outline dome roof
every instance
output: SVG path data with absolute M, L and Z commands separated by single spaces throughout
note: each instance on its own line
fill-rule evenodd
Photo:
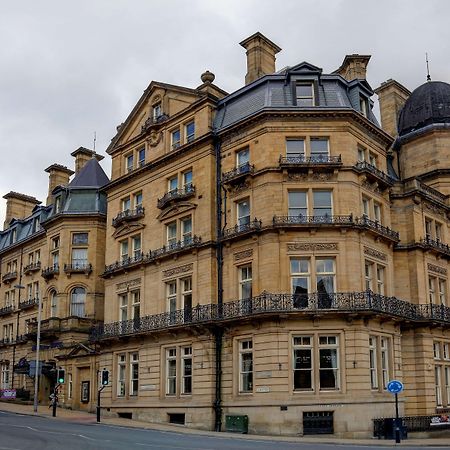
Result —
M 399 135 L 403 135 L 407 133 L 435 123 L 450 123 L 450 84 L 437 81 L 429 81 L 414 90 L 406 102 L 399 115 L 398 126 Z

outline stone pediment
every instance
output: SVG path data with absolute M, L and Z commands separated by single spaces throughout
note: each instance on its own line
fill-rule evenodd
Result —
M 146 227 L 144 226 L 146 225 L 139 223 L 125 223 L 117 229 L 112 235 L 114 238 L 118 238 L 141 230 Z
M 293 75 L 294 74 L 318 74 L 322 73 L 322 69 L 309 63 L 305 61 L 294 66 L 289 69 L 289 74 Z
M 183 202 L 179 202 L 174 205 L 170 206 L 166 208 L 157 216 L 158 220 L 163 221 L 177 215 L 182 214 L 186 212 L 196 208 L 197 204 L 191 202 L 185 201 Z
M 77 343 L 63 358 L 65 359 L 77 356 L 86 356 L 95 354 L 99 353 L 96 350 L 87 345 L 81 343 Z M 61 360 L 61 357 L 57 358 Z

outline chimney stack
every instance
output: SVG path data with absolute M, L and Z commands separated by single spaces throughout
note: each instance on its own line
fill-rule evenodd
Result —
M 348 81 L 351 81 L 355 79 L 366 79 L 366 71 L 368 63 L 372 55 L 365 55 L 354 54 L 350 55 L 346 55 L 342 64 L 337 70 L 332 73 L 339 74 Z
M 2 197 L 7 200 L 6 211 L 4 226 L 4 230 L 8 228 L 8 226 L 12 219 L 23 219 L 31 215 L 33 210 L 35 206 L 42 203 L 34 197 L 26 195 L 11 191 L 7 194 Z
M 281 48 L 279 47 L 259 32 L 258 32 L 239 43 L 240 45 L 246 49 L 247 61 L 247 73 L 245 79 L 245 83 L 246 85 L 265 75 L 275 73 L 275 66 L 276 54 L 281 51 Z
M 71 156 L 75 157 L 75 174 L 78 174 L 87 162 L 94 157 L 99 161 L 105 158 L 94 151 L 83 147 L 79 147 L 79 148 L 71 153 Z
M 397 125 L 400 112 L 411 93 L 408 89 L 393 79 L 389 79 L 381 84 L 375 91 L 379 99 L 379 104 L 381 121 L 381 125 L 384 131 L 394 137 L 396 137 L 398 133 Z
M 70 176 L 74 174 L 74 172 L 65 166 L 58 164 L 53 164 L 46 169 L 45 168 L 45 172 L 49 173 L 49 183 L 48 194 L 46 204 L 48 207 L 52 202 L 52 192 L 56 187 L 61 185 L 66 186 L 69 182 Z

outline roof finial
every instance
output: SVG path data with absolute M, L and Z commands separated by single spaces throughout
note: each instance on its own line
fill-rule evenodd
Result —
M 431 81 L 431 78 L 429 68 L 428 54 L 426 52 L 426 57 L 427 73 L 427 81 Z
M 93 150 L 95 153 L 96 147 L 96 131 L 94 131 L 93 146 Z

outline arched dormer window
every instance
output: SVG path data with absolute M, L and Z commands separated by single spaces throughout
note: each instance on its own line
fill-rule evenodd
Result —
M 70 300 L 70 316 L 85 317 L 85 310 L 86 290 L 81 287 L 76 287 L 71 291 Z

